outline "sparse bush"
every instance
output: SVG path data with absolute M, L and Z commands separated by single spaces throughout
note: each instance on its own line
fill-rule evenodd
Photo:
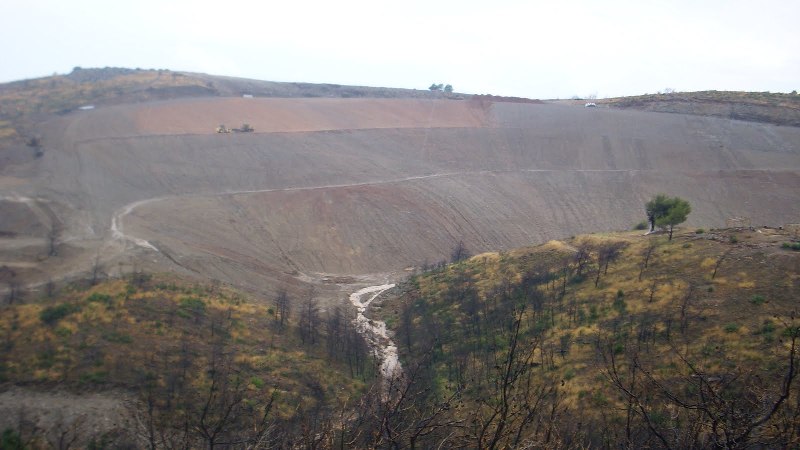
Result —
M 463 260 L 470 258 L 471 254 L 469 250 L 466 247 L 463 241 L 459 240 L 458 242 L 451 252 L 451 256 L 450 259 L 451 263 L 456 263 Z
M 699 228 L 694 232 L 697 234 L 701 234 L 705 233 L 705 230 L 703 228 Z
M 202 314 L 205 312 L 206 308 L 205 302 L 201 299 L 196 297 L 184 297 L 180 299 L 180 305 L 182 309 L 200 314 Z
M 65 338 L 71 335 L 72 331 L 68 328 L 64 327 L 59 327 L 54 330 L 55 334 L 60 337 Z
M 753 303 L 755 305 L 761 305 L 765 303 L 765 297 L 761 295 L 754 295 L 751 299 L 751 303 Z
M 687 249 L 692 247 L 692 244 L 690 243 L 684 243 L 682 246 L 682 248 Z
M 61 319 L 71 314 L 80 310 L 80 306 L 68 303 L 64 303 L 62 304 L 48 307 L 41 311 L 39 317 L 41 321 L 48 325 L 53 325 Z
M 734 235 L 731 235 L 729 239 L 729 241 L 731 244 L 735 244 L 738 243 L 738 237 Z
M 89 302 L 102 303 L 108 305 L 112 304 L 112 298 L 110 295 L 98 293 L 92 293 L 86 300 Z
M 49 349 L 45 349 L 39 352 L 37 355 L 38 362 L 37 367 L 41 369 L 49 369 L 54 365 L 55 361 L 55 351 L 51 348 Z
M 738 331 L 739 329 L 739 325 L 735 323 L 729 323 L 724 326 L 723 330 L 727 333 L 734 333 Z
M 577 312 L 577 320 L 579 324 L 582 324 L 586 323 L 586 319 L 587 319 L 585 311 L 583 308 L 579 308 Z
M 776 329 L 775 325 L 774 324 L 771 320 L 765 320 L 760 330 L 759 329 L 759 334 L 772 334 Z
M 80 379 L 82 383 L 91 384 L 103 384 L 107 382 L 108 371 L 95 371 L 81 375 Z
M 796 251 L 800 251 L 800 242 L 786 242 L 782 244 L 782 248 L 791 250 Z
M 4 449 L 15 450 L 21 450 L 26 448 L 25 444 L 22 439 L 19 433 L 9 427 L 3 431 L 2 436 L 0 439 L 0 448 Z
M 788 326 L 783 332 L 783 336 L 789 338 L 796 337 L 800 336 L 800 326 Z
M 586 278 L 587 278 L 585 274 L 581 274 L 579 275 L 575 275 L 569 279 L 569 284 L 579 284 L 586 280 Z
M 589 311 L 589 323 L 593 323 L 599 319 L 599 315 L 598 310 L 596 305 L 591 305 Z
M 648 227 L 648 225 L 647 221 L 641 221 L 635 225 L 633 229 L 636 230 L 646 230 Z
M 111 331 L 103 336 L 108 342 L 124 344 L 129 344 L 133 342 L 133 338 L 129 334 L 123 333 L 116 331 Z
M 250 383 L 258 389 L 262 389 L 265 384 L 263 380 L 258 377 L 254 376 L 250 378 Z
M 617 296 L 614 301 L 612 306 L 621 315 L 625 314 L 627 306 L 627 305 L 624 299 L 624 295 L 619 294 L 623 291 L 619 291 Z

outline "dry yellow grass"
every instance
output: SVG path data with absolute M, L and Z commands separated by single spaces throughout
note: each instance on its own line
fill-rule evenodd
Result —
M 588 276 L 582 280 L 568 282 L 563 299 L 554 302 L 554 324 L 543 334 L 544 345 L 536 351 L 534 360 L 541 357 L 541 348 L 548 349 L 565 339 L 573 343 L 564 357 L 555 356 L 553 370 L 564 378 L 561 392 L 566 395 L 566 405 L 584 405 L 587 395 L 602 395 L 611 403 L 616 396 L 604 381 L 603 368 L 594 343 L 610 340 L 622 356 L 632 349 L 646 345 L 648 349 L 643 358 L 663 377 L 686 376 L 686 368 L 678 356 L 678 351 L 708 373 L 726 373 L 774 367 L 789 350 L 780 338 L 791 318 L 795 304 L 792 280 L 797 280 L 800 254 L 779 248 L 786 236 L 776 230 L 768 234 L 744 230 L 715 230 L 700 236 L 690 232 L 678 233 L 671 242 L 658 235 L 647 237 L 631 233 L 580 236 L 565 242 L 555 241 L 536 247 L 479 255 L 467 261 L 415 278 L 411 288 L 416 297 L 427 303 L 437 318 L 446 313 L 458 323 L 466 320 L 461 306 L 446 294 L 465 281 L 476 289 L 481 304 L 494 304 L 490 299 L 504 285 L 518 283 L 526 271 L 548 266 L 557 279 L 564 260 L 574 262 L 575 249 L 586 244 L 595 249 L 608 242 L 623 242 L 627 245 L 595 287 L 596 261 L 587 266 Z M 542 282 L 538 288 L 548 299 L 562 289 L 562 280 Z M 636 335 L 642 320 L 652 324 L 653 337 L 637 342 Z M 643 256 L 651 242 L 657 242 L 647 268 L 642 270 Z M 576 324 L 567 313 L 567 305 L 575 305 L 581 318 Z M 716 277 L 711 281 L 711 274 L 723 255 Z M 531 323 L 532 312 L 529 308 L 523 323 Z M 399 317 L 394 317 L 390 323 L 398 323 Z M 414 323 L 421 324 L 419 316 Z
M 135 287 L 126 280 L 110 281 L 88 289 L 67 289 L 54 299 L 44 299 L 34 304 L 5 306 L 0 315 L 0 332 L 7 346 L 0 364 L 0 381 L 7 383 L 45 383 L 75 390 L 114 388 L 141 389 L 144 368 L 157 371 L 157 385 L 165 386 L 167 374 L 159 372 L 176 369 L 187 351 L 191 356 L 190 385 L 201 388 L 209 383 L 207 366 L 214 346 L 223 344 L 256 396 L 274 390 L 302 397 L 302 402 L 309 405 L 314 401 L 338 401 L 344 397 L 353 397 L 364 388 L 364 381 L 351 378 L 343 363 L 326 358 L 323 345 L 302 347 L 293 328 L 281 333 L 276 330 L 267 306 L 249 301 L 240 293 L 228 290 L 182 285 L 165 276 Z M 46 313 L 68 306 L 63 315 L 48 322 L 43 319 Z M 308 386 L 322 385 L 326 399 L 315 398 Z M 289 417 L 298 410 L 278 404 L 279 409 Z

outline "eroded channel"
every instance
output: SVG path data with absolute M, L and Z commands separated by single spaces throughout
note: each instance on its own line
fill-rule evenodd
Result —
M 395 283 L 365 287 L 351 294 L 349 298 L 351 302 L 357 309 L 356 326 L 365 337 L 377 356 L 381 358 L 380 372 L 385 379 L 389 379 L 399 374 L 402 371 L 398 356 L 397 347 L 389 337 L 385 322 L 367 318 L 364 313 L 371 302 L 384 292 L 395 287 Z

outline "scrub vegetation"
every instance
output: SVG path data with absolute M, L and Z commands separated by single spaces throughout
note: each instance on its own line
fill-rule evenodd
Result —
M 99 421 L 100 417 L 75 417 L 55 425 L 82 446 L 103 441 L 106 445 L 162 448 L 235 447 L 262 445 L 281 446 L 317 427 L 318 421 L 353 404 L 366 390 L 367 383 L 374 379 L 374 361 L 360 335 L 337 309 L 327 316 L 302 314 L 298 320 L 283 310 L 280 316 L 272 305 L 254 301 L 241 293 L 216 286 L 192 285 L 164 277 L 139 276 L 105 282 L 86 289 L 77 285 L 66 288 L 52 299 L 4 307 L 0 319 L 3 350 L 0 362 L 0 378 L 5 386 L 12 384 L 42 391 L 54 386 L 79 394 L 95 392 L 123 392 L 128 402 L 128 414 L 116 418 L 119 427 L 95 435 L 81 423 Z M 8 432 L 35 448 L 54 446 L 52 429 L 11 427 Z M 304 320 L 314 320 L 311 330 L 301 329 Z M 20 417 L 32 414 L 22 405 L 18 405 Z M 314 304 L 313 295 L 303 299 L 304 304 Z
M 487 253 L 411 278 L 400 296 L 382 306 L 387 322 L 392 324 L 405 366 L 426 368 L 412 383 L 432 404 L 448 405 L 447 426 L 442 426 L 423 447 L 431 446 L 447 436 L 450 444 L 472 448 L 572 448 L 595 447 L 650 448 L 705 448 L 790 447 L 798 444 L 797 400 L 800 396 L 796 379 L 798 324 L 794 316 L 799 265 L 796 255 L 782 247 L 784 231 L 763 229 L 756 231 L 731 229 L 676 233 L 671 242 L 667 236 L 629 233 L 586 235 L 511 252 Z

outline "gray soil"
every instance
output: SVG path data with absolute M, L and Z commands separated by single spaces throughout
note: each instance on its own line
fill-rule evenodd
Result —
M 55 448 L 68 448 L 63 445 L 73 439 L 79 439 L 71 446 L 80 448 L 85 446 L 88 440 L 115 429 L 130 427 L 131 423 L 125 394 L 118 392 L 73 394 L 61 391 L 41 392 L 18 387 L 14 387 L 0 393 L 0 430 L 10 429 L 17 430 L 25 441 L 31 435 L 43 436 Z
M 136 268 L 174 271 L 188 276 L 217 279 L 266 295 L 283 284 L 292 289 L 314 281 L 329 298 L 344 301 L 353 286 L 396 279 L 410 267 L 444 259 L 460 239 L 474 252 L 513 248 L 584 232 L 626 229 L 643 219 L 643 205 L 651 195 L 662 192 L 687 198 L 694 208 L 686 227 L 722 227 L 730 217 L 749 216 L 754 224 L 777 225 L 798 221 L 800 214 L 800 129 L 706 117 L 558 105 L 412 99 L 266 99 L 208 98 L 113 106 L 71 113 L 40 125 L 46 155 L 25 166 L 7 166 L 0 177 L 0 256 L 22 281 L 41 284 L 49 278 L 73 278 L 88 271 L 98 254 L 106 271 L 113 274 Z M 245 121 L 256 127 L 255 134 L 214 134 L 220 122 L 234 127 Z M 46 255 L 47 234 L 55 222 L 59 224 L 59 255 Z M 36 202 L 13 201 L 24 196 Z M 112 234 L 112 221 L 121 231 Z

